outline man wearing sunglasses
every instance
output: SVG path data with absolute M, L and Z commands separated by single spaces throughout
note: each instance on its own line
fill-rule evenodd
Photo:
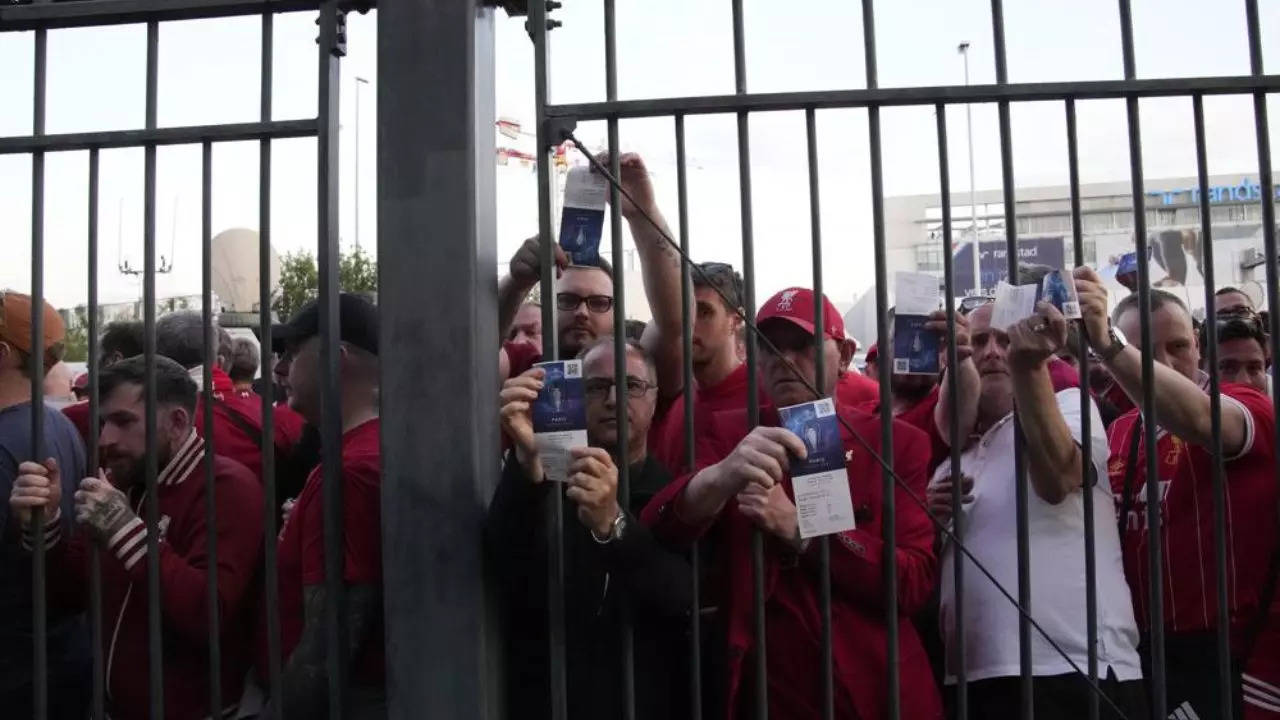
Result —
M 1137 294 L 1122 299 L 1111 318 L 1107 314 L 1107 291 L 1092 268 L 1075 269 L 1076 284 L 1090 344 L 1115 380 L 1136 404 L 1141 400 L 1145 382 L 1151 382 L 1158 428 L 1156 448 L 1161 522 L 1159 538 L 1151 538 L 1147 524 L 1145 431 L 1137 408 L 1116 420 L 1110 429 L 1110 479 L 1122 505 L 1120 515 L 1125 568 L 1141 629 L 1150 628 L 1148 544 L 1158 540 L 1162 545 L 1167 706 L 1190 717 L 1215 718 L 1222 689 L 1218 685 L 1215 644 L 1217 621 L 1213 465 L 1214 429 L 1206 376 L 1199 368 L 1199 348 L 1186 307 L 1175 295 L 1151 289 L 1150 348 L 1130 345 L 1142 336 Z M 1226 489 L 1227 579 L 1233 672 L 1229 691 L 1238 709 L 1242 703 L 1280 706 L 1274 675 L 1264 683 L 1242 682 L 1239 668 L 1258 673 L 1257 663 L 1274 660 L 1280 653 L 1274 627 L 1266 634 L 1267 593 L 1277 540 L 1275 414 L 1271 400 L 1252 384 L 1222 383 L 1220 437 Z M 1155 361 L 1153 377 L 1143 378 L 1142 353 L 1151 352 Z
M 686 616 L 693 599 L 689 590 L 690 567 L 683 555 L 663 549 L 635 518 L 657 491 L 671 482 L 668 472 L 647 452 L 647 436 L 657 400 L 656 370 L 651 359 L 637 343 L 627 342 L 626 376 L 620 385 L 614 382 L 614 338 L 604 335 L 582 355 L 589 447 L 573 448 L 567 488 L 562 496 L 564 522 L 566 649 L 569 719 L 622 717 L 621 627 L 624 601 L 630 606 L 633 624 L 637 717 L 665 720 L 688 717 L 688 669 L 680 664 L 687 653 Z M 502 581 L 509 634 L 508 703 L 523 718 L 549 718 L 547 639 L 547 541 L 542 509 L 562 488 L 544 478 L 535 443 L 530 409 L 545 381 L 542 368 L 535 368 L 507 381 L 501 393 L 503 431 L 513 446 L 489 512 L 486 541 Z M 630 499 L 624 507 L 617 495 L 619 462 L 629 463 Z M 628 437 L 618 438 L 618 414 L 626 413 Z

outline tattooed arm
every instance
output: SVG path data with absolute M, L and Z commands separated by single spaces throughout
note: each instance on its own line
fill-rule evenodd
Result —
M 329 717 L 329 679 L 328 660 L 327 593 L 324 585 L 312 585 L 303 588 L 304 625 L 300 639 L 284 666 L 280 698 L 272 698 L 272 706 L 264 712 L 263 717 L 272 717 L 273 706 L 280 706 L 283 718 L 323 719 Z M 374 585 L 347 585 L 345 593 L 345 624 L 347 631 L 344 665 L 349 668 L 366 642 L 379 640 L 370 637 L 382 612 L 381 589 Z M 347 708 L 356 716 L 361 715 L 356 708 Z
M 681 262 L 678 252 L 663 236 L 674 237 L 655 200 L 651 178 L 642 158 L 634 153 L 623 153 L 619 158 L 620 182 L 635 203 L 620 195 L 621 213 L 627 221 L 640 261 L 645 292 L 653 317 L 640 343 L 655 357 L 660 397 L 673 398 L 681 391 L 683 382 L 681 288 Z M 607 154 L 597 158 L 608 166 Z

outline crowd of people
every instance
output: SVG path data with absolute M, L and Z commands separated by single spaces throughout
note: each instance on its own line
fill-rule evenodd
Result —
M 1275 422 L 1266 327 L 1247 295 L 1228 287 L 1199 324 L 1177 296 L 1152 288 L 1149 345 L 1143 346 L 1137 295 L 1114 301 L 1092 268 L 1071 271 L 1083 317 L 1071 321 L 1048 302 L 1013 324 L 998 324 L 992 298 L 969 298 L 951 318 L 938 309 L 924 325 L 944 349 L 939 375 L 892 374 L 883 398 L 876 368 L 893 367 L 892 342 L 868 349 L 866 372 L 855 367 L 856 345 L 831 301 L 805 287 L 782 288 L 757 307 L 746 307 L 742 276 L 727 262 L 704 262 L 694 268 L 692 304 L 682 302 L 682 267 L 641 157 L 621 156 L 622 206 L 639 258 L 652 321 L 615 329 L 610 265 L 576 265 L 555 249 L 554 327 L 546 328 L 531 293 L 543 275 L 537 238 L 522 244 L 499 283 L 501 472 L 487 514 L 483 541 L 503 624 L 504 702 L 509 718 L 550 718 L 556 669 L 551 661 L 548 509 L 562 505 L 564 673 L 569 718 L 621 718 L 629 696 L 638 718 L 749 717 L 808 720 L 824 716 L 823 588 L 830 587 L 831 685 L 835 717 L 872 719 L 888 714 L 890 678 L 898 678 L 900 716 L 911 720 L 954 716 L 962 668 L 970 718 L 1018 718 L 1022 705 L 1019 582 L 1029 584 L 1030 656 L 1036 717 L 1084 718 L 1095 692 L 1104 718 L 1147 718 L 1153 703 L 1153 625 L 1163 631 L 1164 705 L 1175 719 L 1217 718 L 1224 696 L 1244 720 L 1280 717 L 1280 617 Z M 1 520 L 0 704 L 20 718 L 31 709 L 32 547 L 46 548 L 51 717 L 83 718 L 91 687 L 87 610 L 90 558 L 99 558 L 108 713 L 124 720 L 148 717 L 148 571 L 159 565 L 166 718 L 326 717 L 327 654 L 339 651 L 350 670 L 349 717 L 386 716 L 381 560 L 377 308 L 361 296 L 340 295 L 341 470 L 346 643 L 329 648 L 325 620 L 334 605 L 324 585 L 319 316 L 314 302 L 274 329 L 271 349 L 233 338 L 189 311 L 163 315 L 155 324 L 157 356 L 148 365 L 140 323 L 111 322 L 100 337 L 97 428 L 87 400 L 43 408 L 42 452 L 31 453 L 33 370 L 50 374 L 61 358 L 63 322 L 46 303 L 41 343 L 32 343 L 30 296 L 0 295 L 0 475 L 11 509 Z M 781 425 L 780 408 L 834 398 L 855 526 L 818 542 L 802 537 L 791 471 L 812 445 Z M 547 379 L 542 360 L 582 362 L 587 443 L 569 450 L 565 483 L 549 481 L 531 412 Z M 1224 476 L 1226 607 L 1219 608 L 1214 463 Z M 277 606 L 264 601 L 264 525 L 278 522 Z M 1230 641 L 1230 682 L 1221 687 L 1216 649 L 1221 617 Z M 211 625 L 219 633 L 221 686 L 214 697 L 208 682 Z M 1148 449 L 1139 400 L 1148 389 L 1154 401 L 1156 446 Z M 147 446 L 145 395 L 151 390 L 157 407 L 154 442 Z M 759 333 L 755 379 L 745 363 L 747 333 Z M 1019 577 L 1018 533 L 1028 536 L 1029 576 Z M 1085 387 L 1077 369 L 1081 336 L 1091 354 Z M 1150 590 L 1152 544 L 1160 548 L 1159 586 Z M 1085 674 L 1092 644 L 1099 665 L 1096 688 Z M 1037 283 L 1047 268 L 1028 267 L 1017 282 Z M 274 472 L 275 497 L 264 497 L 264 466 Z M 263 439 L 264 409 L 275 402 L 271 434 Z M 1216 367 L 1205 367 L 1204 348 L 1216 339 Z M 543 357 L 544 336 L 554 336 L 558 357 Z M 685 316 L 693 326 L 689 358 L 682 340 Z M 891 415 L 892 445 L 883 445 L 883 414 Z M 272 647 L 280 652 L 279 684 L 272 683 Z M 153 498 L 145 482 L 152 457 L 157 475 Z M 1091 553 L 1086 550 L 1086 510 L 1093 515 Z M 1086 610 L 1091 572 L 1097 614 Z M 271 380 L 253 381 L 269 357 Z M 630 492 L 618 494 L 624 467 Z
M 123 720 L 151 717 L 148 575 L 153 564 L 159 569 L 164 718 L 250 718 L 257 717 L 316 718 L 328 714 L 326 619 L 330 603 L 324 584 L 323 514 L 317 426 L 320 418 L 320 312 L 314 301 L 272 332 L 274 365 L 262 390 L 273 393 L 271 376 L 286 399 L 265 401 L 254 389 L 262 353 L 252 340 L 233 340 L 223 327 L 205 328 L 200 312 L 180 311 L 161 316 L 155 323 L 156 355 L 148 365 L 141 322 L 109 323 L 99 339 L 97 428 L 89 401 L 43 406 L 40 454 L 32 455 L 32 371 L 54 371 L 63 353 L 65 330 L 60 316 L 45 302 L 42 339 L 33 344 L 30 296 L 10 291 L 0 295 L 0 479 L 11 510 L 0 517 L 0 598 L 6 619 L 0 627 L 0 702 L 5 718 L 34 716 L 32 550 L 45 546 L 49 718 L 80 720 L 89 716 L 93 683 L 93 657 L 88 620 L 93 557 L 100 567 L 101 657 L 107 716 Z M 380 461 L 378 412 L 378 317 L 376 307 L 359 295 L 340 294 L 341 480 L 343 484 L 345 645 L 337 649 L 351 668 L 349 717 L 386 716 L 381 590 Z M 264 528 L 269 518 L 277 527 L 276 605 L 265 602 Z M 209 682 L 213 632 L 217 634 L 220 686 L 215 694 Z M 146 391 L 155 401 L 155 433 L 148 444 Z M 273 649 L 280 660 L 278 694 L 270 694 Z M 277 497 L 265 498 L 264 465 L 272 474 Z M 154 495 L 147 488 L 147 464 L 155 461 Z M 273 431 L 264 439 L 264 410 L 270 405 Z M 208 592 L 211 573 L 217 597 Z
M 826 397 L 835 398 L 857 528 L 834 535 L 829 544 L 834 716 L 878 719 L 888 711 L 885 523 L 893 526 L 901 718 L 938 718 L 955 714 L 957 675 L 964 669 L 969 717 L 1010 718 L 1022 715 L 1018 532 L 1023 521 L 1029 542 L 1032 697 L 1036 717 L 1083 718 L 1096 691 L 1103 717 L 1147 717 L 1152 705 L 1152 622 L 1162 623 L 1166 707 L 1174 718 L 1219 718 L 1223 692 L 1238 718 L 1280 718 L 1280 604 L 1277 599 L 1277 467 L 1267 328 L 1245 293 L 1224 287 L 1203 323 L 1174 294 L 1151 290 L 1150 347 L 1143 347 L 1137 294 L 1113 302 L 1096 271 L 1071 269 L 1083 318 L 1069 321 L 1048 302 L 1011 326 L 993 326 L 994 299 L 969 297 L 952 319 L 936 311 L 925 327 L 955 348 L 956 364 L 936 376 L 890 374 L 890 407 L 882 407 L 877 368 L 892 363 L 892 347 L 870 347 L 865 374 L 851 364 L 856 348 L 833 304 L 805 288 L 784 288 L 757 307 L 745 307 L 741 276 L 728 263 L 706 262 L 693 269 L 693 306 L 681 307 L 679 260 L 640 157 L 621 157 L 622 208 L 637 249 L 652 320 L 637 337 L 627 328 L 627 378 L 615 380 L 611 268 L 573 265 L 556 249 L 555 328 L 542 328 L 540 308 L 526 299 L 541 276 L 536 238 L 519 249 L 500 284 L 503 474 L 490 512 L 487 542 L 500 576 L 507 622 L 507 702 L 525 717 L 550 716 L 546 527 L 538 513 L 548 499 L 565 505 L 566 672 L 569 718 L 623 716 L 622 617 L 633 626 L 636 717 L 689 718 L 696 703 L 705 717 L 752 717 L 763 701 L 771 718 L 822 718 L 823 658 L 819 545 L 800 538 L 790 467 L 806 454 L 803 440 L 780 425 L 778 408 Z M 531 408 L 546 378 L 540 360 L 581 358 L 585 381 L 588 447 L 573 450 L 566 490 L 547 482 L 532 431 Z M 1226 609 L 1219 610 L 1214 528 L 1214 462 L 1221 462 L 1225 481 Z M 759 333 L 758 426 L 748 422 L 749 384 L 741 346 L 748 318 Z M 694 454 L 687 453 L 682 317 L 690 316 Z M 1156 454 L 1160 533 L 1148 533 L 1147 454 Z M 1231 680 L 1220 688 L 1216 642 L 1220 615 L 1229 625 Z M 1147 450 L 1139 406 L 1147 382 L 1153 387 L 1157 445 Z M 885 518 L 878 454 L 893 459 L 894 517 Z M 1156 613 L 1148 587 L 1150 544 L 1159 543 L 1162 566 Z M 1220 380 L 1221 428 L 1214 438 L 1208 372 Z M 754 621 L 753 577 L 763 571 L 764 636 Z M 1095 632 L 1089 633 L 1086 576 L 1091 561 L 1096 601 Z M 1089 384 L 1081 388 L 1077 355 L 1082 332 L 1089 349 Z M 630 497 L 619 501 L 616 477 L 623 462 L 629 466 Z M 880 414 L 892 413 L 893 447 L 881 447 Z M 1017 284 L 1039 283 L 1049 268 L 1024 267 Z M 543 358 L 542 333 L 555 333 L 559 358 Z M 1092 560 L 1085 550 L 1085 505 L 1093 512 Z M 1096 689 L 1086 677 L 1091 639 L 1099 667 Z M 763 568 L 753 567 L 753 533 L 763 535 Z M 1217 342 L 1217 368 L 1203 367 L 1210 333 Z M 700 662 L 691 670 L 691 628 L 699 629 Z M 1156 372 L 1143 378 L 1143 353 L 1153 356 Z M 617 418 L 624 412 L 629 437 L 617 438 Z M 964 552 L 946 531 L 960 527 Z M 815 327 L 815 303 L 824 306 L 822 327 Z M 965 565 L 961 587 L 954 584 L 956 563 Z M 766 688 L 754 670 L 763 657 Z

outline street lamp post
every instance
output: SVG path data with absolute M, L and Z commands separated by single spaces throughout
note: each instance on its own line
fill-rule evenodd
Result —
M 360 101 L 362 85 L 370 84 L 368 80 L 356 75 L 355 80 L 356 85 L 355 92 L 355 132 L 354 147 L 355 155 L 354 162 L 355 170 L 354 193 L 354 242 L 356 250 L 360 250 L 360 206 L 361 202 L 360 189 L 360 176 L 361 172 L 360 155 L 361 136 L 360 131 Z
M 982 294 L 982 287 L 980 273 L 980 256 L 976 217 L 976 210 L 973 143 L 971 108 L 971 104 L 966 103 L 966 120 L 968 140 L 969 185 L 971 213 L 971 236 L 973 260 L 973 277 L 974 281 L 973 292 L 976 297 Z M 968 51 L 971 44 L 967 41 L 963 41 L 957 45 L 957 51 L 963 58 L 965 87 L 969 85 L 969 74 Z

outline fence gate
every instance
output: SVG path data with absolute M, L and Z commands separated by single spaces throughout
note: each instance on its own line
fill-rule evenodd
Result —
M 1187 95 L 1193 100 L 1202 236 L 1211 244 L 1208 180 L 1205 156 L 1203 98 L 1208 95 L 1249 94 L 1254 100 L 1260 186 L 1273 188 L 1266 96 L 1280 89 L 1280 76 L 1264 74 L 1257 0 L 1242 0 L 1246 7 L 1251 74 L 1242 76 L 1157 79 L 1137 79 L 1130 0 L 1118 0 L 1124 79 L 1112 81 L 1013 83 L 1008 82 L 1002 0 L 990 0 L 996 79 L 995 85 L 883 88 L 878 86 L 874 0 L 861 0 L 867 89 L 768 93 L 748 92 L 743 0 L 728 0 L 732 6 L 735 93 L 728 95 L 618 100 L 615 0 L 602 0 L 606 101 L 569 104 L 551 103 L 548 59 L 559 1 L 529 0 L 530 29 L 533 39 L 539 151 L 539 232 L 543 241 L 541 290 L 544 328 L 554 328 L 550 149 L 568 140 L 587 153 L 572 132 L 579 121 L 606 121 L 610 166 L 595 169 L 619 178 L 618 122 L 623 119 L 669 117 L 676 150 L 679 225 L 675 237 L 664 237 L 683 256 L 685 308 L 689 307 L 691 272 L 702 272 L 690 263 L 686 197 L 685 119 L 691 114 L 736 114 L 741 218 L 749 424 L 758 424 L 756 372 L 760 337 L 751 321 L 756 309 L 749 119 L 752 112 L 803 110 L 806 118 L 814 293 L 823 292 L 816 114 L 834 108 L 865 108 L 868 121 L 878 343 L 886 349 L 888 306 L 880 109 L 924 104 L 936 109 L 946 312 L 954 314 L 953 247 L 946 114 L 951 108 L 972 103 L 997 103 L 1009 278 L 1019 277 L 1010 108 L 1015 102 L 1058 101 L 1066 118 L 1074 265 L 1085 265 L 1077 150 L 1076 101 L 1112 97 L 1126 102 L 1143 346 L 1151 347 L 1150 300 L 1139 99 Z M 1053 643 L 1032 620 L 1025 452 L 1020 434 L 1016 443 L 1018 584 L 1005 594 L 1018 608 L 1022 718 L 1032 717 L 1032 637 L 1038 634 Z M 907 489 L 893 473 L 891 454 L 883 458 L 884 619 L 887 629 L 889 716 L 898 718 L 903 688 L 899 687 L 894 516 L 895 484 Z M 554 611 L 564 607 L 562 538 L 554 537 L 550 550 L 551 701 L 555 719 L 566 717 L 564 624 Z M 1160 543 L 1152 543 L 1149 555 L 1153 669 L 1148 677 L 1153 699 L 1150 718 L 1166 718 L 1162 583 Z M 753 537 L 755 662 L 750 669 L 756 717 L 767 718 L 763 543 L 758 528 Z M 1089 716 L 1095 719 L 1107 701 L 1098 690 L 1096 583 L 1093 540 L 1094 518 L 1091 503 L 1084 502 L 1086 571 L 1089 663 L 1078 671 L 1093 687 Z M 1222 466 L 1214 467 L 1219 608 L 1219 678 L 1229 677 Z M 826 718 L 834 718 L 829 548 L 821 538 L 822 661 L 824 669 L 821 703 Z M 1273 308 L 1277 294 L 1275 193 L 1262 191 L 1267 296 Z M 1153 355 L 1143 355 L 1145 443 L 1154 447 Z M 698 689 L 701 653 L 718 651 L 699 647 L 696 557 L 693 575 L 691 688 Z M 1221 457 L 1215 333 L 1210 332 L 1207 353 L 1212 374 L 1215 457 Z M 694 449 L 690 368 L 685 368 L 685 446 L 691 466 Z M 611 222 L 614 258 L 623 254 L 618 184 L 612 181 Z M 1153 534 L 1160 528 L 1159 484 L 1147 483 L 1147 520 Z M 615 326 L 622 326 L 625 273 L 614 265 Z M 954 517 L 960 518 L 959 447 L 952 447 Z M 1280 313 L 1270 312 L 1270 356 L 1280 358 Z M 963 660 L 957 677 L 957 717 L 968 717 Z M 882 408 L 891 407 L 889 363 L 879 363 Z M 1083 457 L 1090 457 L 1088 394 L 1082 393 Z M 1212 252 L 1205 252 L 1206 304 L 1213 307 Z M 881 414 L 881 447 L 892 447 L 892 415 Z M 933 518 L 936 528 L 962 547 L 964 531 L 958 520 L 952 531 Z M 634 715 L 634 682 L 623 681 L 625 717 Z M 624 337 L 618 333 L 616 381 L 625 374 Z M 1088 387 L 1088 351 L 1080 339 L 1081 387 Z M 627 507 L 627 467 L 619 467 L 619 505 Z M 544 357 L 556 357 L 556 335 L 544 332 Z M 957 616 L 964 564 L 955 562 Z M 685 362 L 690 363 L 688 310 L 684 316 Z M 1157 453 L 1148 453 L 1146 477 L 1155 477 Z M 822 327 L 822 303 L 816 303 L 815 327 Z M 1231 717 L 1230 698 L 1222 697 L 1223 717 Z M 624 630 L 624 655 L 630 652 L 630 630 Z M 954 344 L 948 350 L 951 367 L 957 363 Z M 820 338 L 816 376 L 822 377 Z M 701 716 L 695 693 L 691 716 Z M 954 437 L 959 418 L 949 418 Z M 953 393 L 956 374 L 948 373 Z
M 380 266 L 382 345 L 406 360 L 381 364 L 385 499 L 384 513 L 388 684 L 393 717 L 421 717 L 424 708 L 440 708 L 444 717 L 495 717 L 489 679 L 497 673 L 481 582 L 479 532 L 487 489 L 496 473 L 496 359 L 490 339 L 496 334 L 493 209 L 493 11 L 454 1 L 402 0 L 383 8 L 378 30 L 380 129 L 378 212 L 381 229 Z M 202 298 L 206 338 L 213 322 L 210 272 L 212 147 L 221 142 L 259 140 L 260 215 L 258 260 L 265 269 L 270 259 L 272 141 L 313 136 L 317 144 L 318 263 L 322 348 L 325 581 L 333 610 L 341 604 L 342 505 L 338 448 L 342 434 L 338 389 L 338 113 L 340 62 L 346 51 L 347 12 L 371 10 L 373 0 L 6 0 L 0 4 L 0 33 L 34 32 L 34 114 L 30 136 L 0 137 L 0 154 L 31 155 L 33 338 L 41 337 L 44 288 L 45 159 L 50 153 L 88 153 L 88 318 L 91 427 L 98 427 L 99 154 L 104 148 L 144 148 L 143 302 L 146 368 L 151 375 L 156 363 L 156 151 L 160 145 L 199 145 L 202 151 Z M 252 15 L 261 17 L 260 117 L 256 122 L 165 127 L 156 123 L 160 28 L 165 22 Z M 129 130 L 48 134 L 44 128 L 48 37 L 62 28 L 146 24 L 145 125 Z M 273 22 L 278 13 L 318 11 L 316 74 L 319 100 L 313 118 L 273 120 Z M 265 525 L 270 689 L 279 690 L 282 660 L 278 607 L 272 401 L 263 395 L 262 475 L 267 501 L 258 509 Z M 44 550 L 37 546 L 32 565 L 34 718 L 45 720 L 49 687 Z M 163 651 L 158 564 L 151 563 L 145 588 L 149 602 L 149 715 L 163 718 Z M 93 718 L 105 718 L 101 567 L 92 557 Z M 146 490 L 154 495 L 157 477 L 155 388 L 146 390 Z M 222 708 L 239 699 L 219 697 L 219 630 L 215 617 L 209 626 L 211 708 Z M 341 717 L 348 669 L 330 652 L 327 668 L 333 717 Z M 259 286 L 261 347 L 271 348 L 271 276 L 262 271 Z M 35 402 L 32 457 L 45 457 L 42 403 Z M 203 405 L 210 420 L 212 343 L 206 343 Z M 345 636 L 341 612 L 328 613 L 329 647 Z M 146 514 L 149 555 L 158 553 L 154 503 Z M 32 397 L 42 398 L 42 372 L 33 372 Z M 451 672 L 422 672 L 448 656 Z M 96 436 L 88 448 L 90 467 L 98 467 Z M 216 567 L 216 536 L 209 535 L 210 568 Z M 208 572 L 209 599 L 216 604 L 216 577 Z M 421 359 L 440 372 L 423 381 Z M 451 441 L 459 431 L 474 439 L 468 447 Z M 462 384 L 452 378 L 470 379 L 470 397 L 458 393 Z

